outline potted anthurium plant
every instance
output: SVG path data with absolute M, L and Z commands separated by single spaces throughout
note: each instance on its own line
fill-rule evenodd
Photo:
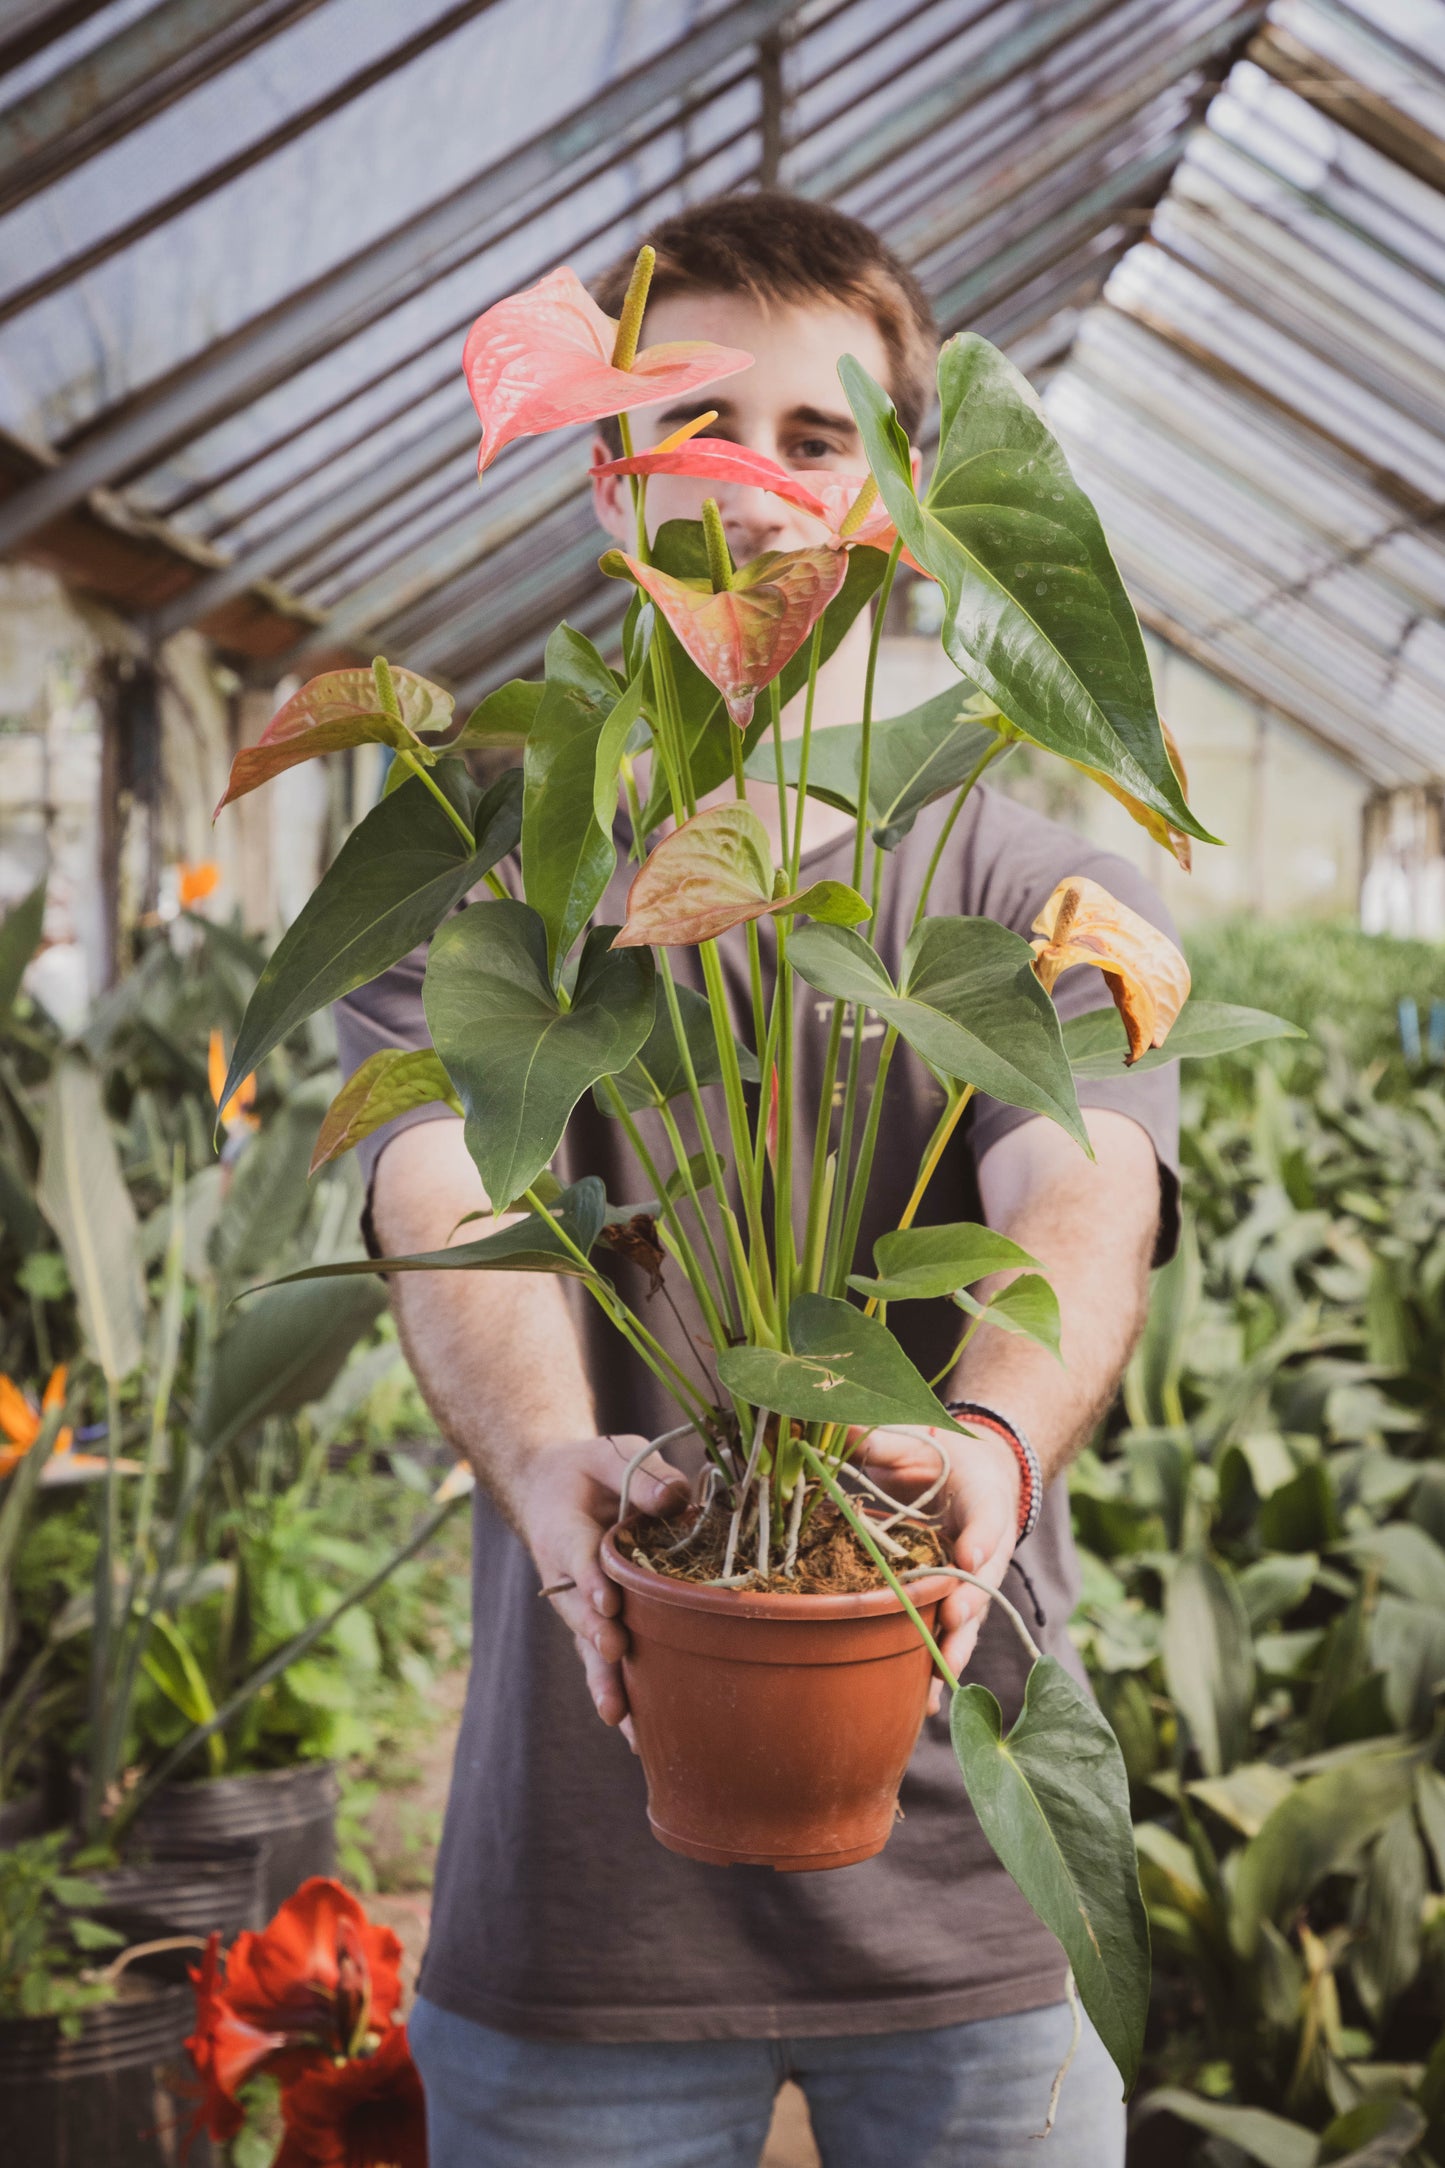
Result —
M 627 413 L 746 367 L 748 356 L 699 344 L 636 351 L 651 257 L 643 250 L 619 323 L 605 317 L 566 269 L 486 312 L 466 343 L 485 469 L 511 438 L 617 415 L 637 513 L 635 549 L 607 552 L 602 569 L 633 586 L 619 671 L 565 625 L 548 643 L 546 683 L 501 687 L 455 732 L 445 691 L 383 660 L 308 683 L 236 761 L 226 800 L 315 755 L 376 740 L 393 749 L 389 783 L 276 949 L 243 1020 L 227 1091 L 310 1012 L 431 942 L 424 997 L 433 1049 L 379 1051 L 341 1089 L 317 1139 L 318 1165 L 410 1106 L 442 1098 L 456 1109 L 499 1228 L 438 1252 L 324 1269 L 545 1271 L 573 1275 L 668 1390 L 707 1455 L 691 1506 L 665 1525 L 622 1517 L 603 1547 L 630 1633 L 627 1688 L 657 1833 L 694 1857 L 822 1868 L 880 1850 L 936 1668 L 952 1696 L 952 1732 L 969 1797 L 996 1852 L 1069 1956 L 1083 2002 L 1130 2084 L 1147 2004 L 1148 1952 L 1122 1758 L 1099 1709 L 1005 1603 L 1034 1660 L 1022 1712 L 1006 1737 L 993 1695 L 952 1675 L 931 1630 L 953 1575 L 926 1512 L 880 1495 L 854 1463 L 859 1440 L 880 1423 L 961 1429 L 887 1325 L 889 1305 L 952 1296 L 976 1329 L 980 1279 L 1033 1261 L 985 1227 L 916 1224 L 935 1168 L 976 1090 L 1058 1122 L 1088 1150 L 1073 1080 L 1268 1036 L 1275 1020 L 1187 1003 L 1188 971 L 1169 941 L 1085 878 L 1061 883 L 1028 941 L 990 920 L 928 915 L 929 873 L 901 959 L 890 965 L 869 940 L 896 844 L 925 804 L 949 797 L 948 829 L 990 761 L 1022 738 L 1087 770 L 1181 855 L 1201 837 L 1157 717 L 1141 635 L 1098 525 L 1021 376 L 978 336 L 955 337 L 940 356 L 941 448 L 924 494 L 886 393 L 851 359 L 840 371 L 868 455 L 867 475 L 797 475 L 696 428 L 632 457 Z M 944 646 L 967 682 L 906 717 L 874 721 L 873 688 L 881 625 L 900 558 L 942 587 Z M 649 537 L 644 493 L 658 471 L 745 482 L 784 495 L 817 519 L 818 545 L 733 565 L 715 503 Z M 945 1092 L 906 1207 L 867 1260 L 856 1256 L 892 1062 L 923 1061 Z M 609 1201 L 596 1175 L 561 1185 L 550 1169 L 576 1103 L 590 1090 L 635 1147 L 646 1203 Z M 685 1370 L 606 1267 L 619 1250 L 690 1293 L 711 1359 Z M 875 605 L 863 712 L 851 728 L 812 729 L 818 669 L 870 601 Z M 801 864 L 804 796 L 812 790 L 855 817 L 850 879 L 806 882 Z M 1102 968 L 1118 1004 L 1062 1029 L 1050 989 L 1077 962 Z M 809 1116 L 795 1088 L 803 1023 L 829 1018 L 816 1108 L 842 1107 L 840 1130 Z M 623 924 L 593 924 L 620 841 L 636 863 Z M 521 742 L 524 760 L 482 792 L 468 776 L 469 751 Z M 849 1014 L 883 1033 L 872 1090 L 860 1088 L 861 1027 L 844 1043 Z M 746 792 L 761 777 L 777 785 L 780 852 Z M 852 1559 L 842 1582 L 815 1572 L 821 1536 Z M 730 937 L 745 993 L 731 1002 L 718 941 Z M 802 734 L 783 741 L 781 708 L 804 695 Z M 1046 1334 L 1049 1294 L 1034 1275 L 1032 1317 Z M 761 968 L 764 920 L 776 965 Z

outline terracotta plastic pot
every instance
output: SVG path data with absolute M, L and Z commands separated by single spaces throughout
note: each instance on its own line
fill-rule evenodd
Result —
M 779 1871 L 812 1871 L 854 1864 L 881 1851 L 894 1826 L 899 1785 L 921 1728 L 933 1665 L 916 1628 L 889 1590 L 828 1597 L 729 1590 L 672 1580 L 639 1567 L 618 1549 L 613 1531 L 603 1539 L 602 1567 L 623 1592 L 623 1619 L 631 1644 L 622 1666 L 655 1836 L 669 1849 L 709 1863 L 767 1865 Z M 912 1585 L 909 1592 L 931 1629 L 950 1584 L 943 1576 Z

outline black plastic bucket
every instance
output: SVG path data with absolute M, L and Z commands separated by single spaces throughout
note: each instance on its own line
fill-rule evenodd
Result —
M 283 1769 L 180 1783 L 164 1787 L 145 1805 L 134 1826 L 136 1838 L 168 1851 L 178 1842 L 195 1845 L 240 1839 L 259 1840 L 265 1849 L 261 1874 L 263 1922 L 311 1875 L 334 1875 L 336 1859 L 335 1825 L 340 1783 L 330 1762 L 311 1762 Z
M 189 1934 L 203 1940 L 217 1928 L 228 1943 L 241 1929 L 261 1927 L 269 1916 L 264 1897 L 265 1846 L 256 1837 L 198 1840 L 158 1835 L 148 1830 L 132 1832 L 122 1864 L 86 1874 L 103 1894 L 94 1909 L 100 1917 L 121 1927 L 133 1942 Z
M 194 2168 L 213 2168 L 215 2156 L 203 2131 L 190 2143 L 199 2090 L 182 2043 L 194 2028 L 195 2000 L 189 1984 L 166 1984 L 133 1971 L 126 1975 L 123 1998 L 80 2014 L 78 2037 L 66 2038 L 54 2017 L 0 2020 L 0 2151 L 19 2168 Z

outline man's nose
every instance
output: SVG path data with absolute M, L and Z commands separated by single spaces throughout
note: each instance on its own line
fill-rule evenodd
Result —
M 762 489 L 737 485 L 718 492 L 719 509 L 730 550 L 736 562 L 745 562 L 767 550 L 781 546 L 786 524 L 786 508 L 783 501 Z

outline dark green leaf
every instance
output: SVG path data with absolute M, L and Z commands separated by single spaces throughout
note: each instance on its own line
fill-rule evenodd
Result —
M 898 1423 L 929 1424 L 955 1432 L 959 1429 L 885 1326 L 846 1301 L 812 1294 L 797 1298 L 787 1317 L 791 1354 L 758 1347 L 734 1347 L 718 1356 L 717 1374 L 722 1386 L 753 1404 L 808 1420 L 867 1425 Z
M 1211 1057 L 1271 1039 L 1305 1037 L 1298 1028 L 1264 1011 L 1191 998 L 1185 1003 L 1162 1048 L 1149 1049 L 1132 1067 L 1125 1066 L 1126 1040 L 1122 1018 L 1112 1004 L 1072 1017 L 1063 1027 L 1064 1042 L 1075 1077 L 1099 1078 L 1141 1074 L 1176 1059 Z
M 1413 2104 L 1397 2097 L 1377 2097 L 1363 2100 L 1334 2119 L 1322 2134 L 1318 2159 L 1322 2168 L 1395 2168 L 1406 2159 L 1426 2130 L 1425 2118 Z
M 907 547 L 943 588 L 945 650 L 1021 732 L 1079 766 L 1102 773 L 1189 835 L 1215 841 L 1190 812 L 1163 742 L 1140 630 L 1094 512 L 1042 417 L 1036 394 L 1011 363 L 977 334 L 964 333 L 947 342 L 938 360 L 941 421 L 938 459 L 922 505 L 914 494 L 909 461 L 890 401 L 851 356 L 839 368 L 879 489 Z
M 1018 1245 L 989 1228 L 973 1223 L 950 1223 L 915 1227 L 887 1232 L 875 1241 L 873 1252 L 876 1277 L 851 1276 L 847 1284 L 858 1291 L 888 1301 L 944 1298 L 998 1271 L 1036 1265 L 1038 1261 Z
M 538 1214 L 529 1212 L 474 1242 L 409 1256 L 350 1260 L 305 1269 L 272 1284 L 283 1286 L 302 1281 L 398 1272 L 491 1270 L 557 1273 L 582 1277 L 584 1270 L 559 1232 Z M 609 1214 L 602 1179 L 588 1175 L 566 1189 L 547 1207 L 558 1227 L 587 1255 L 610 1217 L 627 1217 L 627 1213 Z
M 891 850 L 911 831 L 920 810 L 963 785 L 986 752 L 997 744 L 997 732 L 983 717 L 996 711 L 967 679 L 909 711 L 874 723 L 870 759 L 869 809 L 874 832 L 883 847 Z M 861 723 L 816 730 L 810 742 L 809 793 L 854 814 L 861 754 Z M 757 748 L 746 765 L 750 776 L 765 783 L 775 779 L 772 746 Z M 786 779 L 795 786 L 800 772 L 801 737 L 784 741 L 784 764 Z
M 1372 2024 L 1381 2027 L 1399 1998 L 1417 1977 L 1422 1956 L 1422 1921 L 1429 1890 L 1425 1853 L 1411 1807 L 1403 1807 L 1394 1815 L 1372 1847 L 1366 1872 L 1356 1888 L 1355 1937 L 1350 1950 L 1350 1968 L 1357 1992 Z
M 218 1341 L 198 1424 L 197 1442 L 206 1445 L 249 1429 L 268 1416 L 295 1412 L 322 1396 L 336 1378 L 354 1345 L 384 1307 L 385 1293 L 377 1286 L 320 1286 L 297 1290 L 267 1289 L 233 1313 Z
M 1393 1522 L 1381 1526 L 1335 1545 L 1335 1549 L 1364 1559 L 1377 1568 L 1385 1585 L 1438 1611 L 1445 1611 L 1445 1553 L 1423 1529 L 1410 1522 Z
M 1255 1673 L 1249 1620 L 1231 1573 L 1205 1552 L 1192 1549 L 1178 1560 L 1167 1580 L 1163 1644 L 1165 1669 L 1171 1694 L 1188 1722 L 1191 1737 L 1207 1776 L 1219 1776 L 1247 1757 Z
M 995 1853 L 1038 1916 L 1062 1944 L 1072 1966 L 1081 2001 L 1130 2090 L 1137 2075 L 1149 1995 L 1149 1933 L 1139 1888 L 1126 1773 L 1118 1742 L 1099 1708 L 1053 1657 L 1045 1656 L 1030 1671 L 1021 1713 L 1005 1739 L 999 1704 L 985 1686 L 964 1684 L 953 1696 L 952 1740 L 972 1805 Z
M 1418 1756 L 1408 1751 L 1365 1751 L 1304 1780 L 1270 1815 L 1264 1825 L 1239 1856 L 1234 1891 L 1233 1939 L 1241 1956 L 1253 1954 L 1264 1921 L 1285 1922 L 1324 1877 L 1342 1866 L 1410 1801 Z
M 1313 2131 L 1261 2109 L 1236 2106 L 1209 2100 L 1177 2088 L 1160 2088 L 1141 2102 L 1136 2112 L 1140 2121 L 1154 2112 L 1166 2111 L 1196 2127 L 1237 2147 L 1264 2168 L 1316 2168 L 1320 2144 Z
M 41 938 L 47 882 L 43 879 L 8 911 L 0 925 L 0 1024 L 9 1015 L 19 991 L 24 970 L 35 953 Z
M 564 624 L 552 633 L 546 648 L 546 685 L 525 744 L 522 856 L 526 901 L 545 924 L 550 972 L 554 975 L 589 919 L 612 874 L 617 858 L 610 827 L 600 828 L 594 814 L 594 790 L 599 738 L 619 699 L 616 678 L 589 641 Z
M 617 816 L 619 783 L 622 762 L 630 736 L 639 719 L 645 687 L 645 675 L 640 669 L 610 711 L 598 735 L 594 759 L 593 817 L 599 832 L 610 836 Z
M 1265 1557 L 1243 1568 L 1236 1577 L 1236 1584 L 1251 1630 L 1256 1631 L 1285 1617 L 1301 1603 L 1312 1588 L 1318 1568 L 1318 1559 L 1313 1553 L 1306 1552 Z
M 477 847 L 474 854 L 419 778 L 413 777 L 373 808 L 346 842 L 267 963 L 245 1012 L 222 1095 L 223 1105 L 246 1076 L 304 1019 L 382 973 L 430 936 L 470 888 L 515 847 L 521 832 L 521 772 L 510 770 L 481 797 L 460 766 L 442 766 L 435 780 L 474 831 Z
M 521 680 L 511 680 L 487 695 L 473 711 L 458 734 L 444 750 L 453 754 L 477 749 L 511 750 L 524 746 L 544 690 L 542 685 Z
M 789 941 L 789 957 L 800 976 L 824 995 L 864 1004 L 895 1026 L 905 1041 L 940 1073 L 975 1086 L 1007 1104 L 1022 1106 L 1056 1120 L 1089 1151 L 1087 1132 L 1078 1108 L 1054 1006 L 1035 977 L 1028 942 L 990 920 L 946 917 L 924 920 L 904 950 L 902 986 L 896 990 L 879 956 L 860 935 L 839 927 L 805 926 Z
M 536 912 L 515 900 L 475 904 L 441 929 L 431 945 L 423 999 L 430 1033 L 466 1111 L 466 1137 L 489 1200 L 500 1208 L 519 1197 L 553 1156 L 578 1097 L 601 1077 L 624 1069 L 644 1043 L 653 1024 L 655 969 L 649 950 L 611 950 L 614 927 L 593 928 L 583 948 L 572 1006 L 564 1012 L 549 981 L 546 927 Z
M 610 1080 L 628 1113 L 649 1107 L 659 1107 L 688 1091 L 688 1085 L 669 1010 L 659 1000 L 649 1037 L 630 1065 Z M 698 1086 L 718 1083 L 722 1074 L 710 1007 L 705 997 L 689 987 L 677 987 L 679 1011 Z M 745 1081 L 758 1082 L 759 1066 L 752 1051 L 738 1042 L 737 1053 L 740 1071 Z M 602 1114 L 613 1115 L 617 1110 L 605 1084 L 594 1085 L 593 1098 Z

